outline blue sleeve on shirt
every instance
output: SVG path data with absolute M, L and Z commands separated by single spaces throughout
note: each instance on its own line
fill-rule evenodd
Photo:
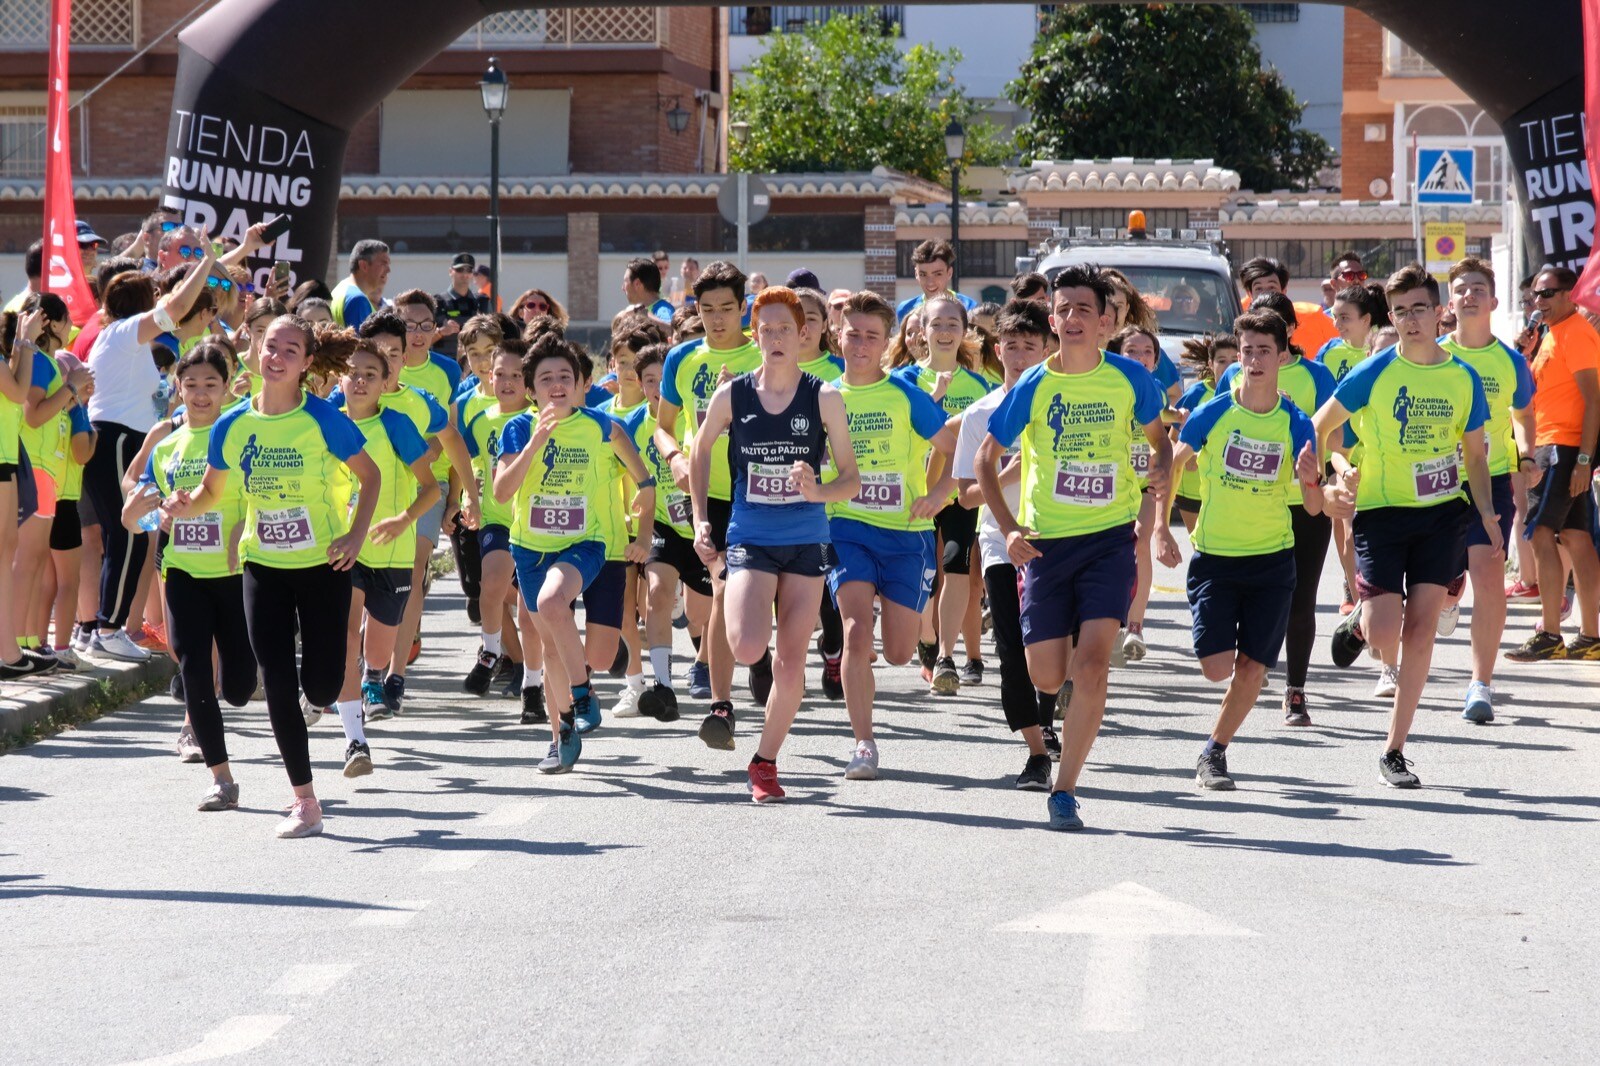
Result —
M 1141 425 L 1147 425 L 1159 419 L 1160 415 L 1166 404 L 1165 395 L 1154 376 L 1136 361 L 1120 356 L 1108 353 L 1103 357 L 1126 377 L 1134 393 L 1134 419 Z
M 343 314 L 346 328 L 357 329 L 369 317 L 373 314 L 373 306 L 366 295 L 358 290 L 346 295 Z
M 1515 381 L 1511 405 L 1513 409 L 1521 410 L 1527 408 L 1532 402 L 1535 390 L 1535 385 L 1526 358 L 1518 351 L 1500 342 L 1502 348 L 1512 363 Z
M 1490 413 L 1481 378 L 1476 371 L 1464 362 L 1458 359 L 1455 361 L 1469 372 L 1473 386 L 1473 395 L 1468 415 L 1466 431 L 1473 432 L 1485 425 L 1490 419 Z
M 598 384 L 591 384 L 585 398 L 585 406 L 597 409 L 602 405 L 613 398 L 610 392 Z
M 208 465 L 218 470 L 226 470 L 230 468 L 224 457 L 223 447 L 229 432 L 238 419 L 250 409 L 248 405 L 241 404 L 225 411 L 216 421 L 209 439 L 208 450 Z
M 348 416 L 326 400 L 309 394 L 305 401 L 305 411 L 317 422 L 330 452 L 339 460 L 346 461 L 362 450 L 366 442 L 365 437 Z
M 924 439 L 931 440 L 946 425 L 947 417 L 941 405 L 932 399 L 930 395 L 915 385 L 901 378 L 891 376 L 891 381 L 907 397 L 911 424 L 914 431 Z
M 470 458 L 475 459 L 480 455 L 480 449 L 476 440 L 475 427 L 477 421 L 485 416 L 485 411 L 479 411 L 469 423 L 458 419 L 459 430 L 466 446 Z M 458 418 L 464 417 L 464 407 L 458 413 Z
M 1241 363 L 1235 362 L 1227 367 L 1220 379 L 1216 382 L 1215 392 L 1219 394 L 1231 391 L 1234 382 L 1240 371 Z
M 1314 384 L 1315 405 L 1318 410 L 1331 398 L 1338 384 L 1331 371 L 1323 363 L 1302 360 L 1302 363 L 1310 374 Z M 1311 416 L 1314 411 L 1303 412 Z
M 1177 367 L 1164 351 L 1158 349 L 1156 365 L 1153 373 L 1164 394 L 1174 386 L 1180 384 L 1181 376 Z
M 475 375 L 470 374 L 462 378 L 451 398 L 455 401 L 460 402 L 470 397 L 480 383 L 480 379 Z
M 42 389 L 47 389 L 49 384 L 56 374 L 59 368 L 53 359 L 41 351 L 36 350 L 34 354 L 31 383 L 31 387 L 38 387 Z
M 462 372 L 460 364 L 454 359 L 438 352 L 430 351 L 428 356 L 435 366 L 445 373 L 448 383 L 447 394 L 453 398 L 461 384 Z
M 1333 396 L 1347 411 L 1353 413 L 1368 405 L 1372 390 L 1377 380 L 1397 356 L 1397 347 L 1391 346 L 1364 360 L 1351 369 L 1337 386 Z
M 916 309 L 922 302 L 921 294 L 908 298 L 900 303 L 896 309 L 897 321 L 902 321 L 911 311 Z
M 591 418 L 602 428 L 602 440 L 609 442 L 611 435 L 611 429 L 613 425 L 621 425 L 620 420 L 593 407 L 585 407 L 576 409 Z
M 528 411 L 514 417 L 502 428 L 499 440 L 501 457 L 518 454 L 528 445 L 532 434 L 532 416 Z
M 73 435 L 81 433 L 86 434 L 93 432 L 86 406 L 79 405 L 72 408 L 69 415 L 69 421 Z
M 1192 412 L 1200 406 L 1205 397 L 1206 384 L 1202 381 L 1194 384 L 1184 391 L 1175 405 L 1180 409 Z
M 1323 344 L 1315 354 L 1314 359 L 1320 363 L 1328 351 L 1333 348 L 1342 343 L 1341 338 L 1336 336 Z
M 1285 402 L 1290 414 L 1292 449 L 1291 463 L 1307 445 L 1311 445 L 1314 452 L 1318 451 L 1315 440 L 1315 429 L 1310 417 L 1292 404 Z
M 1016 441 L 1031 418 L 1035 394 L 1040 380 L 1044 373 L 1044 367 L 1042 363 L 1023 373 L 1011 390 L 999 404 L 990 418 L 988 431 L 1002 447 L 1010 448 Z
M 412 386 L 405 386 L 424 400 L 429 409 L 428 436 L 435 436 L 444 430 L 449 422 L 448 411 L 429 394 L 425 391 Z
M 380 421 L 396 454 L 405 465 L 409 466 L 428 452 L 428 447 L 412 422 L 401 413 L 391 408 L 382 410 L 379 415 Z
M 341 387 L 336 386 L 329 394 L 327 398 L 329 403 L 338 408 L 343 408 L 345 405 L 345 398 Z
M 1185 422 L 1179 433 L 1179 441 L 1187 445 L 1195 452 L 1202 451 L 1209 436 L 1220 417 L 1230 409 L 1233 403 L 1233 393 L 1227 390 L 1219 390 L 1215 396 L 1195 410 Z
M 700 341 L 685 341 L 670 350 L 664 362 L 661 385 L 661 396 L 667 402 L 681 409 L 684 405 L 677 383 L 678 372 L 684 360 Z

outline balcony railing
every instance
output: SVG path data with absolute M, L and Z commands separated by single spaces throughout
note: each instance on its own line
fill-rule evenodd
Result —
M 754 5 L 728 7 L 730 35 L 758 36 L 770 33 L 798 32 L 811 24 L 825 22 L 838 15 L 873 15 L 883 36 L 903 35 L 905 5 Z
M 138 6 L 135 0 L 77 0 L 73 7 L 73 30 L 71 40 L 73 48 L 96 49 L 134 48 L 138 39 Z M 51 0 L 0 0 L 0 51 L 42 51 L 47 50 L 51 15 Z
M 1417 51 L 1390 32 L 1385 31 L 1384 74 L 1390 77 L 1441 77 L 1440 72 Z
M 581 8 L 521 9 L 488 16 L 450 46 L 457 49 L 524 48 L 633 47 L 658 45 L 662 39 L 659 8 L 652 6 Z

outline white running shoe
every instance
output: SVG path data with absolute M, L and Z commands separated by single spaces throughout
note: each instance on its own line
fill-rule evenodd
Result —
M 75 625 L 70 640 L 70 646 L 73 651 L 79 654 L 86 654 L 90 653 L 93 629 Z
M 1128 661 L 1126 646 L 1126 634 L 1119 630 L 1118 636 L 1114 640 L 1110 655 L 1110 667 L 1115 668 L 1122 668 L 1126 666 Z
M 876 779 L 878 775 L 878 751 L 874 741 L 860 740 L 857 744 L 854 755 L 845 772 L 845 778 L 849 780 L 869 780 Z
M 315 797 L 296 798 L 287 815 L 276 828 L 276 837 L 281 838 L 298 838 L 321 834 L 323 827 L 322 815 L 319 802 Z
M 640 701 L 641 691 L 631 687 L 625 686 L 611 710 L 612 716 L 620 718 L 629 718 L 640 717 Z
M 1457 628 L 1459 620 L 1459 603 L 1446 606 L 1441 612 L 1436 623 L 1436 635 L 1441 638 L 1451 636 Z
M 1387 665 L 1382 665 L 1380 676 L 1373 690 L 1374 698 L 1386 699 L 1391 698 L 1396 694 L 1398 683 L 1398 668 Z
M 1143 660 L 1147 653 L 1147 646 L 1141 632 L 1129 629 L 1123 641 L 1122 648 L 1125 659 L 1130 662 L 1137 662 Z
M 83 664 L 78 654 L 74 648 L 70 646 L 69 647 L 53 649 L 54 655 L 59 665 L 59 669 L 71 671 L 76 671 L 82 668 Z
M 108 634 L 100 633 L 97 629 L 91 636 L 89 650 L 90 654 L 118 661 L 129 662 L 146 662 L 150 657 L 150 652 L 136 644 L 123 629 L 117 629 Z
M 298 701 L 308 728 L 317 725 L 326 712 L 326 709 L 313 707 L 306 696 L 302 693 Z
M 198 763 L 204 761 L 204 755 L 195 735 L 188 727 L 181 729 L 177 741 L 176 748 L 181 762 L 188 763 Z

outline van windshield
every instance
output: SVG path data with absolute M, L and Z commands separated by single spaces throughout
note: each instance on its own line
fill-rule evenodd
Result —
M 1230 332 L 1240 308 L 1230 280 L 1210 271 L 1150 266 L 1135 266 L 1101 261 L 1102 267 L 1113 267 L 1128 277 L 1157 316 L 1161 333 L 1183 335 Z M 1054 267 L 1046 271 L 1051 280 L 1063 267 Z

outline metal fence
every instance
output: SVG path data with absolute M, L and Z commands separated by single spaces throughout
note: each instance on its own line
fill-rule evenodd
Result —
M 753 5 L 728 7 L 729 34 L 739 36 L 757 36 L 775 32 L 797 32 L 814 23 L 822 23 L 841 15 L 869 15 L 875 18 L 883 36 L 902 36 L 905 13 L 904 5 Z
M 138 39 L 138 6 L 135 0 L 76 0 L 73 6 L 73 29 L 71 43 L 74 48 L 134 48 Z M 0 0 L 0 51 L 29 51 L 44 50 L 48 47 L 51 16 L 51 0 Z
M 659 8 L 652 6 L 622 7 L 520 9 L 488 16 L 450 46 L 457 49 L 518 48 L 557 48 L 599 46 L 653 46 L 660 43 L 660 25 Z

